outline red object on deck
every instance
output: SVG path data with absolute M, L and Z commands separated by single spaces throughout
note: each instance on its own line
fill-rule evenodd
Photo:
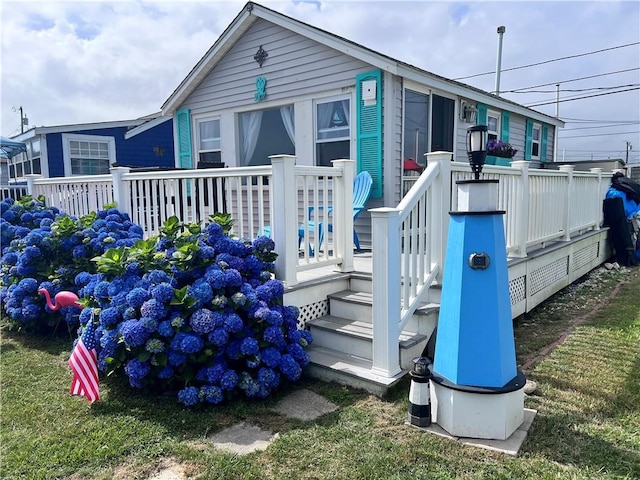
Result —
M 415 171 L 421 174 L 424 169 L 421 165 L 416 162 L 413 158 L 409 158 L 403 161 L 403 170 L 406 171 Z

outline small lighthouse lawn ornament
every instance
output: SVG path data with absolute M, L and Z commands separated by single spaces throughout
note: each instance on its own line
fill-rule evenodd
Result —
M 487 126 L 477 125 L 467 130 L 467 148 L 474 179 L 457 182 L 458 194 L 457 211 L 451 212 L 444 270 L 442 294 L 431 383 L 432 420 L 452 435 L 458 437 L 505 440 L 524 422 L 524 387 L 527 379 L 517 370 L 509 290 L 507 261 L 502 211 L 497 211 L 497 180 L 483 180 L 479 178 L 486 158 Z

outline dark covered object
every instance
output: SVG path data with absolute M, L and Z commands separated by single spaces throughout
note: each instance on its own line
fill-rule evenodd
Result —
M 616 260 L 619 264 L 627 266 L 637 265 L 638 261 L 637 259 L 629 225 L 626 217 L 622 198 L 618 197 L 610 198 L 604 200 L 603 208 L 604 218 L 604 226 L 610 227 L 611 237 L 613 244 Z
M 627 198 L 635 202 L 640 204 L 640 184 L 618 172 L 613 174 L 611 182 L 611 186 L 617 190 L 627 193 Z

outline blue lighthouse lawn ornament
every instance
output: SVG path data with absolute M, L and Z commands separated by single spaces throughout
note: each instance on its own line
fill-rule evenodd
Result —
M 475 179 L 457 182 L 458 194 L 457 211 L 451 212 L 444 270 L 442 294 L 432 375 L 432 420 L 454 436 L 505 440 L 522 424 L 524 416 L 524 388 L 526 380 L 523 374 L 517 370 L 509 290 L 507 261 L 503 222 L 503 211 L 497 211 L 497 180 L 483 180 L 479 178 L 486 156 L 487 131 L 484 124 L 468 128 L 467 138 L 469 158 Z

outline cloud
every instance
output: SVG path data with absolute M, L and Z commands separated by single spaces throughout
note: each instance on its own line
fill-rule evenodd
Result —
M 1 134 L 10 134 L 19 128 L 20 116 L 11 109 L 22 105 L 33 126 L 116 120 L 139 117 L 159 110 L 163 103 L 241 10 L 244 0 L 198 2 L 141 1 L 67 2 L 4 1 L 0 4 L 1 50 Z M 505 90 L 639 67 L 640 49 L 638 45 L 519 70 L 508 70 L 515 67 L 640 41 L 640 4 L 628 1 L 576 2 L 312 1 L 269 1 L 259 2 L 270 8 L 373 49 L 450 79 L 495 70 L 497 50 L 497 26 L 506 26 L 503 44 L 501 90 Z M 583 119 L 640 121 L 639 90 L 560 104 L 560 117 Z M 590 156 L 582 150 L 622 157 L 627 139 L 640 149 L 640 133 L 619 136 L 595 136 L 559 142 L 567 150 Z M 640 83 L 639 70 L 565 84 L 561 88 L 585 88 Z M 552 87 L 545 87 L 543 93 L 503 93 L 505 97 L 524 104 L 556 100 Z M 490 91 L 495 88 L 494 74 L 462 80 L 466 83 Z M 539 111 L 554 115 L 555 105 L 538 106 Z M 639 131 L 639 123 L 622 130 L 613 128 L 601 131 Z M 565 137 L 582 123 L 568 123 Z M 562 92 L 561 97 L 575 96 L 579 93 Z

